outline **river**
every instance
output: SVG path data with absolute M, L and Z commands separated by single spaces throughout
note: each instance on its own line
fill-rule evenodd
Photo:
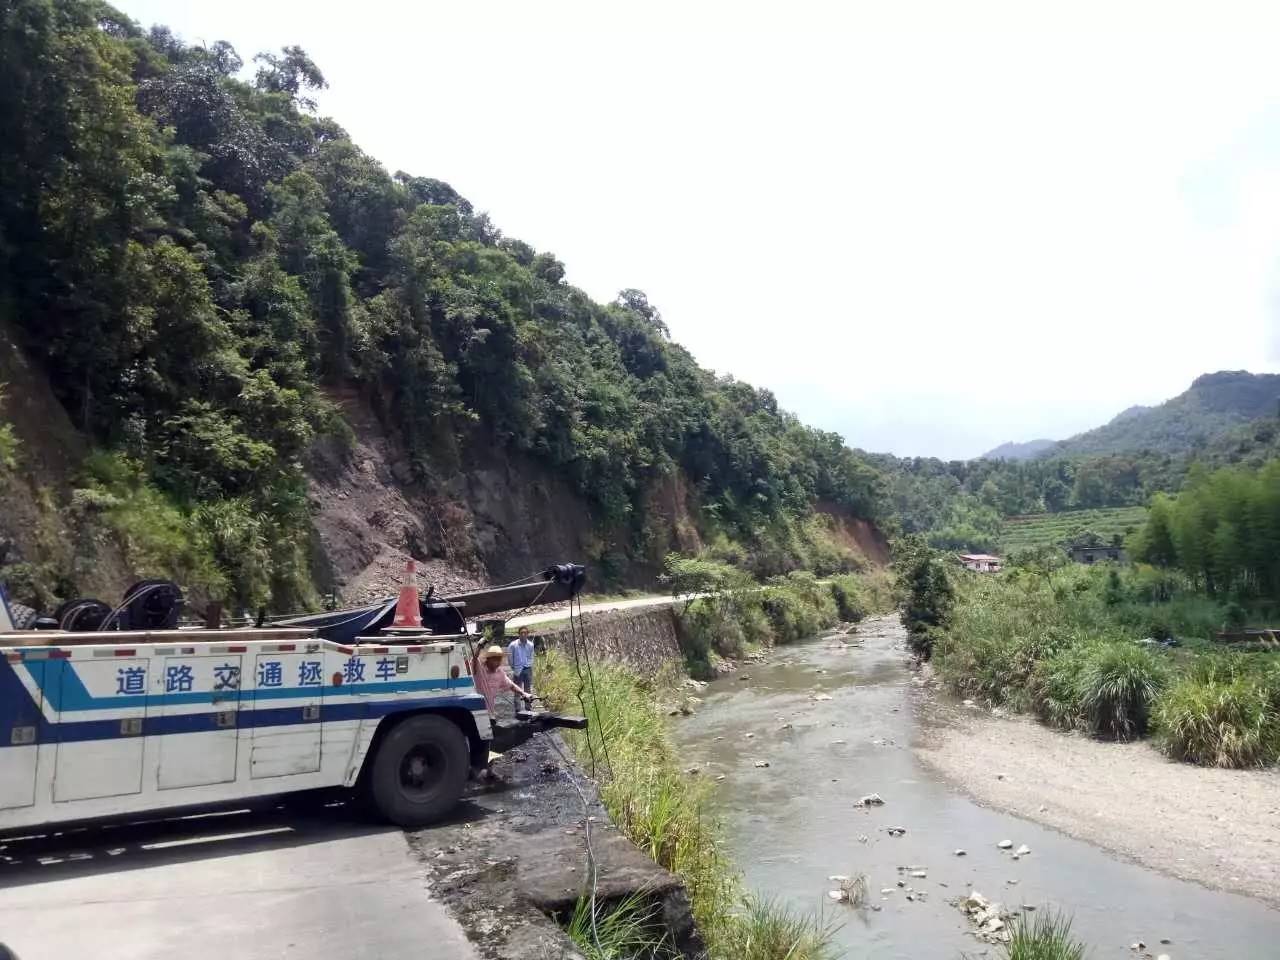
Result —
M 842 925 L 835 938 L 847 957 L 880 960 L 957 960 L 961 955 L 998 957 L 1002 951 L 974 939 L 963 913 L 948 901 L 974 889 L 1012 909 L 1057 907 L 1073 915 L 1075 935 L 1089 944 L 1093 960 L 1167 954 L 1174 960 L 1275 957 L 1280 954 L 1280 913 L 1260 902 L 1168 877 L 1036 824 L 980 806 L 923 767 L 911 747 L 927 730 L 920 706 L 927 695 L 913 684 L 897 619 L 882 618 L 864 622 L 850 647 L 825 638 L 775 650 L 765 662 L 751 663 L 708 685 L 700 710 L 675 727 L 687 763 L 698 763 L 701 776 L 716 778 L 716 809 L 724 819 L 733 855 L 751 889 L 807 910 L 818 909 Z M 860 909 L 829 903 L 829 874 L 867 876 L 868 906 Z M 1031 853 L 1015 861 L 997 846 L 1002 839 L 1029 846 Z M 860 796 L 879 793 L 884 806 L 857 807 Z M 926 869 L 928 878 L 914 878 L 899 868 Z M 1129 946 L 1140 940 L 1147 950 L 1134 953 Z M 918 897 L 909 902 L 899 879 Z M 890 836 L 889 827 L 905 828 L 904 835 Z

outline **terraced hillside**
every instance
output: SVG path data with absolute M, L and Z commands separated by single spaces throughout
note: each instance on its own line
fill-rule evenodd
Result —
M 1006 554 L 1045 545 L 1054 545 L 1064 543 L 1080 531 L 1087 530 L 1095 532 L 1108 541 L 1117 534 L 1125 537 L 1145 521 L 1147 510 L 1142 505 L 1029 515 L 1009 518 L 1003 524 L 999 549 Z

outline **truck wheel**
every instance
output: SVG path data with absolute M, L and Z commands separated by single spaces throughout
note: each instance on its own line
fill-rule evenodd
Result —
M 374 806 L 386 820 L 403 827 L 417 827 L 426 825 L 449 813 L 461 795 L 469 773 L 469 750 L 467 737 L 457 725 L 442 716 L 424 714 L 412 717 L 396 725 L 381 742 L 374 760 L 369 785 Z

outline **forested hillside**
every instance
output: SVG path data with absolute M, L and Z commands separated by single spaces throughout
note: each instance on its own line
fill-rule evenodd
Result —
M 1246 371 L 1223 371 L 1199 376 L 1185 392 L 1155 407 L 1135 407 L 1123 412 L 1106 425 L 1068 439 L 1043 452 L 1041 456 L 1081 456 L 1144 452 L 1181 456 L 1210 444 L 1234 427 L 1262 417 L 1272 417 L 1280 413 L 1280 375 L 1250 373 Z
M 188 44 L 160 26 L 145 31 L 108 6 L 83 0 L 13 0 L 0 10 L 0 336 L 51 385 L 85 452 L 38 502 L 75 522 L 71 535 L 120 556 L 131 571 L 170 575 L 237 601 L 287 607 L 310 600 L 316 559 L 307 473 L 318 446 L 340 457 L 359 440 L 335 397 L 356 395 L 394 436 L 406 462 L 398 483 L 427 490 L 446 487 L 477 449 L 508 452 L 567 480 L 580 498 L 593 556 L 614 579 L 656 560 L 671 531 L 656 530 L 645 505 L 658 487 L 678 478 L 683 500 L 674 522 L 692 525 L 695 539 L 766 573 L 822 558 L 828 567 L 849 561 L 823 515 L 876 518 L 884 511 L 881 476 L 836 435 L 808 428 L 780 409 L 770 392 L 704 370 L 670 338 L 658 310 L 636 289 L 602 305 L 564 282 L 565 268 L 554 256 L 508 236 L 445 182 L 380 166 L 334 120 L 316 116 L 310 94 L 326 85 L 321 69 L 297 46 L 255 56 L 249 69 L 228 43 Z M 83 574 L 59 564 L 30 531 L 9 527 L 0 574 L 39 599 L 80 589 Z M 0 430 L 4 484 L 35 486 L 41 428 Z

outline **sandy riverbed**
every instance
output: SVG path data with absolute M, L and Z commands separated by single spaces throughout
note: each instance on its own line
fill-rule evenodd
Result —
M 984 711 L 954 710 L 932 699 L 925 712 L 937 715 L 917 746 L 918 758 L 982 803 L 1046 825 L 1173 876 L 1280 904 L 1280 771 L 1206 769 L 1168 761 L 1147 743 L 1114 744 L 1051 730 L 1027 718 L 994 718 Z

